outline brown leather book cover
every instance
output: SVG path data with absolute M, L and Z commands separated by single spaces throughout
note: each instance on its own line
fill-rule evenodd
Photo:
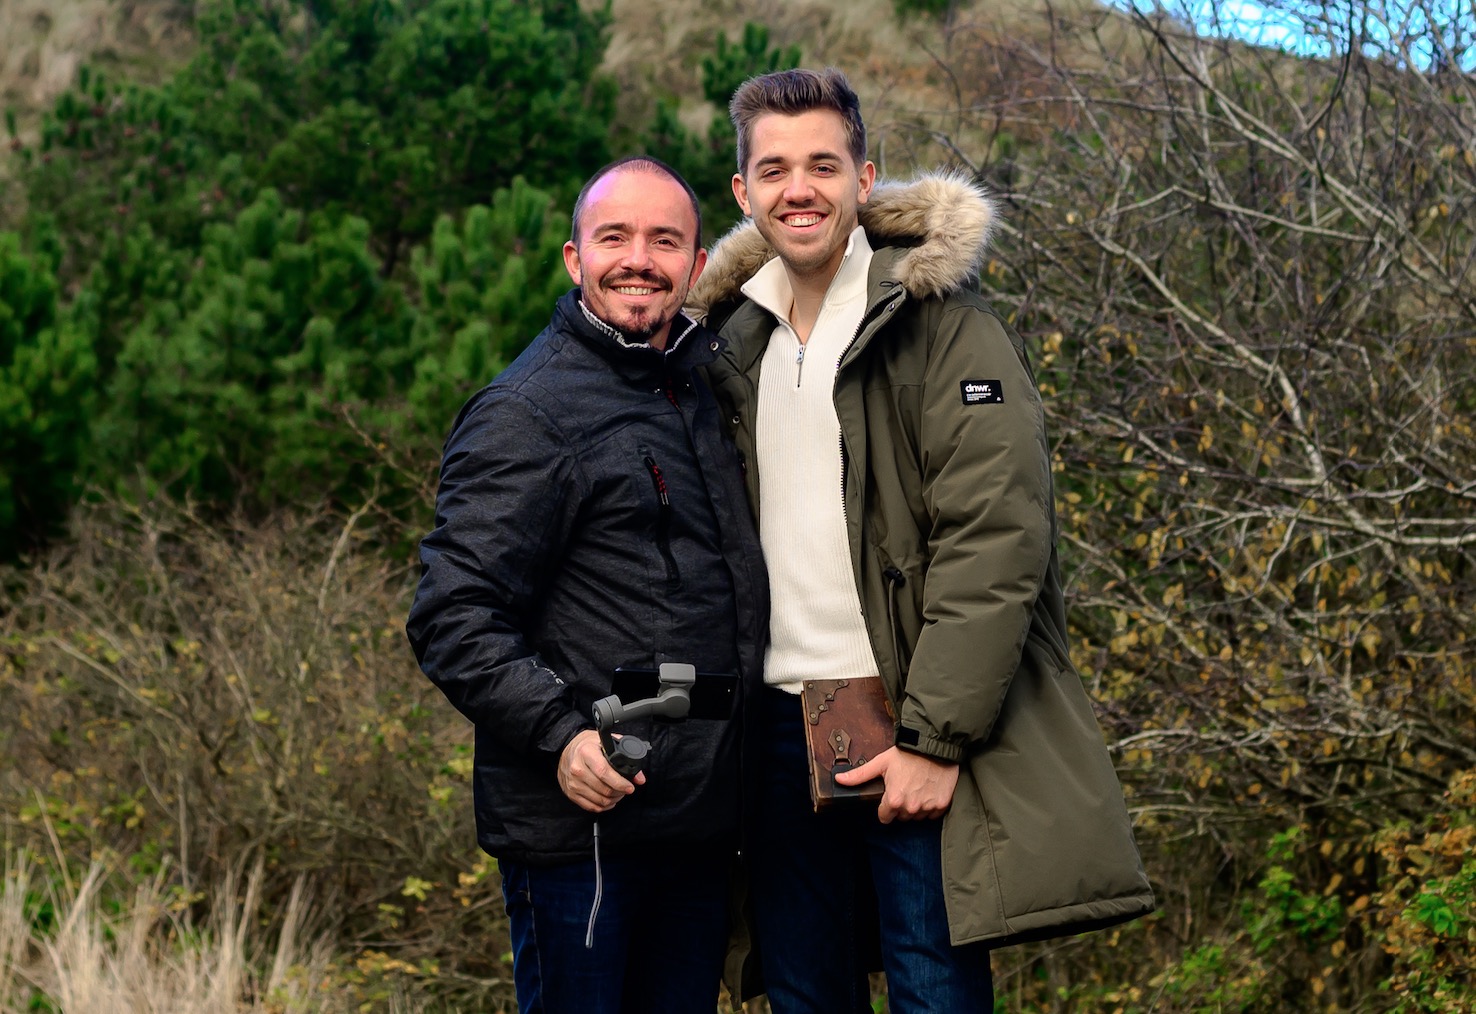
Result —
M 891 707 L 880 678 L 871 677 L 851 680 L 804 680 L 801 697 L 804 709 L 809 749 L 810 793 L 815 810 L 819 812 L 840 801 L 852 799 L 876 804 L 881 798 L 885 785 L 880 777 L 858 786 L 837 785 L 834 774 L 862 765 L 895 744 L 895 723 Z

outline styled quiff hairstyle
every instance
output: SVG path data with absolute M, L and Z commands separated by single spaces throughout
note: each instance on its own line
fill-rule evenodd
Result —
M 746 177 L 752 142 L 753 124 L 760 116 L 771 113 L 797 115 L 816 109 L 829 109 L 839 114 L 843 122 L 850 155 L 858 167 L 865 162 L 866 154 L 866 129 L 861 117 L 859 99 L 842 72 L 834 67 L 819 71 L 798 69 L 775 72 L 751 78 L 742 84 L 730 100 L 729 113 L 737 135 L 737 164 L 739 173 Z
M 673 168 L 659 159 L 649 155 L 639 154 L 624 157 L 609 163 L 595 172 L 583 186 L 577 197 L 571 217 L 571 241 L 577 246 L 580 242 L 581 219 L 591 191 L 600 180 L 616 172 L 631 172 L 665 176 L 678 184 L 687 196 L 696 222 L 695 249 L 702 249 L 702 215 L 698 197 L 689 183 Z

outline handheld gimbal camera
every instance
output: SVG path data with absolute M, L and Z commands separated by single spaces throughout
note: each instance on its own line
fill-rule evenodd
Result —
M 623 722 L 646 717 L 655 717 L 675 721 L 687 719 L 728 719 L 732 714 L 737 678 L 731 675 L 699 674 L 694 665 L 685 663 L 660 663 L 658 670 L 617 668 L 614 673 L 613 693 L 594 702 L 592 716 L 601 739 L 602 751 L 612 766 L 625 778 L 633 780 L 642 769 L 651 748 L 648 741 L 628 733 L 616 740 L 612 730 Z M 593 948 L 595 922 L 603 891 L 603 879 L 600 862 L 600 824 L 597 818 L 593 823 L 596 888 L 586 935 L 585 948 Z M 632 699 L 630 704 L 622 703 L 622 696 Z
M 592 715 L 600 735 L 604 754 L 614 768 L 627 779 L 632 779 L 640 772 L 650 749 L 650 743 L 627 733 L 617 740 L 612 733 L 613 727 L 629 720 L 651 716 L 677 720 L 686 718 L 691 708 L 691 691 L 698 676 L 694 666 L 686 663 L 661 663 L 658 673 L 658 689 L 656 695 L 625 704 L 614 694 L 594 702 Z

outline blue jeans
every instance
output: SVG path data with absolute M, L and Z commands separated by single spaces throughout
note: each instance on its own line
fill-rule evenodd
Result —
M 798 697 L 766 687 L 759 731 L 760 782 L 757 825 L 749 841 L 752 900 L 765 985 L 773 1014 L 863 1014 L 870 1011 L 867 956 L 875 952 L 877 926 L 891 1014 L 993 1014 L 993 990 L 989 950 L 982 942 L 955 948 L 950 942 L 942 889 L 941 820 L 878 822 L 874 808 L 863 803 L 815 814 L 810 800 L 802 711 Z
M 586 934 L 595 892 L 595 863 L 591 861 L 543 867 L 508 861 L 499 862 L 512 942 L 515 982 L 520 1014 L 639 1014 L 643 1012 L 714 1014 L 729 928 L 728 914 L 733 857 L 726 849 L 674 847 L 646 855 L 602 856 L 603 894 L 595 925 L 592 948 L 586 948 Z

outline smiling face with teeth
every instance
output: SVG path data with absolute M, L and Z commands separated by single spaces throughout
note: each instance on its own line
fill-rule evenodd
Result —
M 706 262 L 706 252 L 698 248 L 698 225 L 688 193 L 668 175 L 645 168 L 616 169 L 598 180 L 588 192 L 580 214 L 576 239 L 564 244 L 565 266 L 590 312 L 632 339 L 665 348 L 670 326 Z
M 859 206 L 868 200 L 875 178 L 875 167 L 869 160 L 858 165 L 851 155 L 842 115 L 828 108 L 816 108 L 797 114 L 767 113 L 753 121 L 747 166 L 733 177 L 733 192 L 744 213 L 751 216 L 759 231 L 781 257 L 794 285 L 825 289 L 838 268 L 851 233 L 857 225 Z

